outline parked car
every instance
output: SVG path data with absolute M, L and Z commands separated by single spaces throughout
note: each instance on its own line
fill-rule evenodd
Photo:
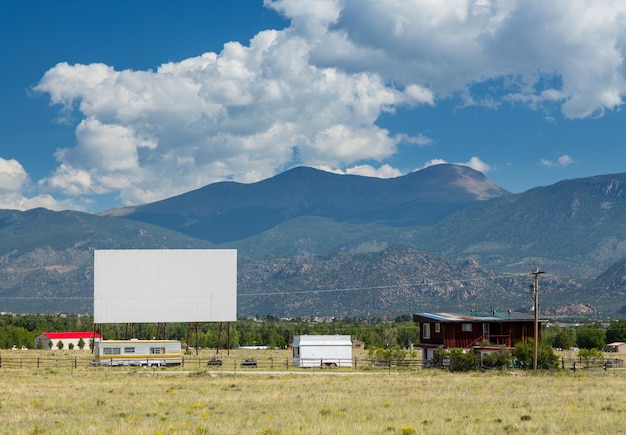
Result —
M 249 358 L 241 362 L 241 367 L 254 368 L 258 367 L 257 366 L 257 363 L 255 359 Z
M 219 357 L 213 357 L 209 359 L 207 363 L 208 366 L 222 366 L 223 362 Z

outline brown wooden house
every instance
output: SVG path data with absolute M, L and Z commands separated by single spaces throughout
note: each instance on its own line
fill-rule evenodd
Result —
M 474 349 L 479 347 L 492 349 L 513 347 L 517 342 L 534 338 L 534 315 L 507 311 L 508 312 L 493 312 L 486 314 L 479 313 L 463 314 L 441 313 L 421 313 L 413 314 L 413 320 L 420 326 L 420 343 L 415 346 L 423 348 L 423 360 L 431 360 L 435 349 L 442 347 L 447 349 L 452 348 Z M 541 338 L 541 328 L 538 329 L 539 341 Z M 540 319 L 539 324 L 548 321 Z

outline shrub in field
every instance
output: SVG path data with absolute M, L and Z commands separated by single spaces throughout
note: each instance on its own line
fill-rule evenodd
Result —
M 458 371 L 456 372 L 468 371 L 476 369 L 476 355 L 472 352 L 459 348 L 445 349 L 441 347 L 434 351 L 433 362 L 433 367 L 443 368 L 447 367 L 451 371 Z
M 486 369 L 501 369 L 506 368 L 510 366 L 512 362 L 512 355 L 510 351 L 503 349 L 483 356 L 482 361 L 482 367 Z
M 444 347 L 439 347 L 433 352 L 432 366 L 438 368 L 443 368 L 448 366 L 450 361 L 449 351 L 443 348 Z
M 527 369 L 532 369 L 533 365 L 533 347 L 532 343 L 522 342 L 516 343 L 513 351 L 513 355 L 515 362 L 516 368 Z
M 581 349 L 578 354 L 578 356 L 584 360 L 586 365 L 590 365 L 589 364 L 594 362 L 599 359 L 603 359 L 603 353 L 600 351 L 594 348 L 590 349 Z
M 370 348 L 368 352 L 369 359 L 377 361 L 399 361 L 404 360 L 408 358 L 412 358 L 416 356 L 415 352 L 410 351 L 402 349 L 398 347 L 392 348 Z
M 518 368 L 525 369 L 533 369 L 534 340 L 530 339 L 528 341 L 516 343 L 512 355 Z M 537 367 L 543 369 L 558 368 L 558 357 L 550 346 L 539 342 L 537 356 Z
M 476 355 L 471 351 L 466 351 L 463 349 L 458 348 L 450 349 L 450 363 L 449 367 L 450 371 L 464 372 L 474 370 L 476 369 Z

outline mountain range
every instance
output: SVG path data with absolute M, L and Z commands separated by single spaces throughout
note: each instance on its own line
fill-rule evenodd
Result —
M 444 217 L 477 201 L 510 194 L 477 172 L 465 166 L 451 165 L 437 165 L 401 177 L 385 179 L 352 175 L 340 175 L 305 167 L 298 167 L 266 180 L 251 184 L 220 182 L 171 198 L 154 203 L 102 212 L 101 216 L 120 216 L 158 225 L 218 244 L 237 241 L 271 229 L 290 220 L 303 217 L 323 217 L 339 223 L 361 224 L 378 223 L 393 227 L 404 227 L 435 224 Z
M 334 174 L 302 166 L 254 184 L 222 182 L 154 203 L 108 210 L 95 215 L 72 211 L 56 212 L 40 209 L 26 211 L 0 210 L 0 311 L 27 312 L 92 312 L 93 303 L 93 249 L 238 248 L 238 310 L 240 315 L 271 314 L 282 316 L 391 316 L 419 311 L 529 310 L 533 302 L 528 294 L 529 272 L 537 266 L 545 270 L 540 287 L 542 313 L 557 315 L 617 315 L 626 303 L 624 288 L 626 248 L 626 174 L 614 174 L 566 181 L 512 195 L 469 167 L 448 164 L 433 166 L 392 180 Z

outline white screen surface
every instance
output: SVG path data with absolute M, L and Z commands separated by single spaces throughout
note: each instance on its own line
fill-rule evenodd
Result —
M 147 323 L 236 321 L 237 313 L 237 251 L 229 249 L 201 250 L 95 250 L 94 255 L 94 323 Z

